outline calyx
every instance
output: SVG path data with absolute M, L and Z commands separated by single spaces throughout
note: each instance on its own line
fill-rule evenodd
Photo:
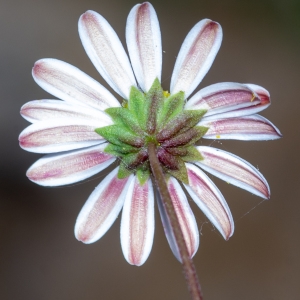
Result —
M 201 155 L 193 145 L 197 141 L 205 134 L 208 128 L 196 125 L 207 111 L 203 110 L 184 110 L 184 91 L 171 95 L 163 91 L 158 79 L 156 79 L 148 92 L 144 93 L 139 90 L 135 87 L 131 88 L 129 100 L 123 103 L 123 107 L 109 108 L 104 111 L 114 120 L 114 125 L 98 128 L 95 131 L 109 142 L 109 144 L 104 151 L 120 158 L 121 162 L 118 174 L 118 178 L 124 178 L 128 176 L 132 173 L 136 173 L 142 185 L 147 180 L 151 172 L 148 156 L 147 147 L 150 142 L 156 144 L 157 156 L 165 173 L 173 176 L 185 183 L 188 183 L 187 171 L 184 162 L 189 161 L 189 162 L 198 161 L 203 159 Z

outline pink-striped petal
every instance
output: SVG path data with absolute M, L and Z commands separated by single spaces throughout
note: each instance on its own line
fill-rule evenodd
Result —
M 83 45 L 87 54 L 98 71 L 110 86 L 119 94 L 126 99 L 128 99 L 131 87 L 137 85 L 133 74 L 129 60 L 121 43 L 116 33 L 106 20 L 99 14 L 93 11 L 88 11 L 82 15 L 79 20 L 79 34 Z
M 83 149 L 84 150 L 77 150 L 66 152 L 62 154 L 53 154 L 47 155 L 40 159 L 29 168 L 26 174 L 31 181 L 43 186 L 59 186 L 74 183 L 90 177 L 100 172 L 114 162 L 116 158 L 113 156 L 104 152 L 107 143 L 103 144 Z
M 232 216 L 229 208 L 223 196 L 219 190 L 211 180 L 197 167 L 188 163 L 186 164 L 189 182 L 189 185 L 184 184 L 186 189 L 192 198 L 206 216 L 219 231 L 227 241 L 232 235 L 234 231 L 234 224 Z
M 142 265 L 146 260 L 151 252 L 154 234 L 154 199 L 152 183 L 150 179 L 141 186 L 138 179 L 136 176 L 131 182 L 129 187 L 127 193 L 123 208 L 121 224 L 121 244 L 123 253 L 125 258 L 130 264 L 138 266 Z
M 246 161 L 239 157 L 228 152 L 211 147 L 200 146 L 196 148 L 201 154 L 204 159 L 196 163 L 200 167 L 206 171 L 212 174 L 229 183 L 237 186 L 263 198 L 268 199 L 270 198 L 270 191 L 269 186 L 266 180 L 260 172 L 253 166 Z
M 168 188 L 175 211 L 179 221 L 180 227 L 182 231 L 184 238 L 190 257 L 193 257 L 197 250 L 199 246 L 199 234 L 197 224 L 193 213 L 191 209 L 186 196 L 184 192 L 175 178 L 171 177 L 167 182 Z M 160 198 L 158 200 L 160 213 L 164 229 L 168 242 L 173 253 L 178 260 L 181 261 L 180 253 L 175 240 L 168 216 L 167 216 L 163 205 Z
M 44 90 L 61 99 L 76 104 L 80 103 L 81 104 L 90 106 L 100 110 L 104 110 L 110 107 L 118 107 L 120 105 L 116 98 L 106 89 L 99 83 L 77 68 L 69 64 L 59 60 L 53 59 L 41 59 L 35 63 L 32 72 L 33 77 L 37 84 L 43 88 Z
M 211 120 L 207 120 L 204 118 L 197 124 L 202 126 L 209 127 L 209 128 L 203 138 L 212 139 L 226 139 L 249 140 L 272 140 L 280 138 L 282 136 L 278 128 L 277 128 L 268 120 L 259 115 L 252 115 L 236 118 L 232 118 Z
M 225 82 L 221 83 L 214 84 L 202 89 L 193 96 L 185 105 L 185 109 L 191 109 L 193 110 L 198 109 L 207 110 L 205 116 L 217 114 L 245 107 L 256 105 L 260 103 L 260 100 L 256 94 L 250 88 L 245 85 L 238 83 Z
M 220 47 L 222 39 L 222 31 L 221 26 L 217 23 L 208 19 L 204 19 L 196 24 L 188 34 L 183 43 L 177 58 L 171 80 L 171 95 L 180 91 L 184 91 L 186 98 L 193 92 L 210 68 Z
M 39 153 L 51 153 L 72 150 L 92 146 L 104 142 L 103 138 L 95 132 L 95 129 L 106 125 L 101 124 L 101 120 L 98 122 L 89 122 L 80 120 L 75 122 L 71 119 L 67 119 L 65 120 L 53 120 L 42 122 L 37 122 L 29 126 L 20 133 L 19 140 L 20 146 L 27 151 Z
M 237 117 L 245 115 L 254 114 L 255 114 L 265 109 L 271 104 L 270 93 L 264 88 L 260 86 L 252 84 L 243 84 L 245 85 L 251 89 L 259 97 L 260 101 L 260 103 L 254 106 L 251 106 L 240 109 L 235 111 L 235 113 L 232 113 L 230 117 Z M 227 116 L 226 116 L 224 117 L 229 117 Z
M 250 89 L 253 93 L 253 97 L 250 101 L 249 105 L 242 105 L 229 107 L 223 110 L 211 110 L 206 113 L 203 120 L 207 121 L 226 118 L 233 118 L 238 117 L 255 114 L 267 108 L 271 104 L 270 95 L 268 91 L 262 87 L 257 85 L 249 84 L 243 84 L 243 86 Z
M 131 63 L 138 83 L 143 91 L 147 92 L 151 87 L 156 77 L 161 81 L 162 56 L 161 35 L 157 15 L 152 5 L 148 2 L 144 2 L 143 4 L 138 4 L 133 7 L 128 16 L 126 27 L 126 40 Z
M 79 105 L 75 105 L 69 102 L 58 100 L 35 100 L 29 102 L 22 106 L 20 113 L 27 120 L 32 123 L 39 121 L 46 121 L 56 119 L 74 119 L 74 121 L 79 119 L 88 120 L 93 120 L 95 121 L 102 120 L 108 125 L 112 125 L 113 123 L 110 117 L 105 113 L 99 110 L 94 109 L 87 106 Z
M 134 176 L 132 175 L 129 177 L 122 179 L 117 178 L 118 167 L 116 169 L 106 176 L 104 180 L 100 183 L 89 197 L 80 212 L 77 218 L 74 231 L 75 233 L 75 237 L 80 241 L 87 244 L 95 242 L 103 236 L 115 221 L 121 210 L 126 196 L 129 185 Z

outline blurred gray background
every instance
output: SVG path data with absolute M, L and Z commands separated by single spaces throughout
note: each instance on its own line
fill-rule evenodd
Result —
M 32 183 L 25 176 L 26 169 L 42 155 L 22 151 L 18 145 L 18 135 L 29 124 L 19 116 L 20 107 L 30 99 L 53 98 L 35 84 L 31 76 L 31 68 L 37 59 L 49 57 L 58 58 L 74 65 L 106 85 L 85 54 L 78 36 L 77 23 L 79 16 L 89 8 L 101 13 L 112 25 L 124 44 L 126 18 L 135 1 L 113 0 L 0 0 L 0 132 L 1 136 L 0 165 L 0 299 L 24 300 L 135 299 L 189 299 L 180 265 L 173 256 L 166 241 L 157 210 L 155 236 L 152 253 L 143 267 L 130 266 L 123 258 L 119 238 L 119 219 L 101 240 L 91 245 L 84 245 L 74 238 L 73 229 L 77 215 L 88 196 L 103 177 L 103 173 L 85 182 L 72 186 L 57 188 L 43 188 Z M 192 204 L 201 234 L 200 248 L 194 259 L 206 300 L 248 300 L 252 299 L 275 300 L 283 299 L 294 300 L 300 299 L 300 261 L 299 257 L 300 235 L 299 129 L 300 89 L 299 77 L 300 57 L 300 1 L 269 0 L 251 1 L 225 0 L 221 1 L 207 0 L 153 0 L 153 4 L 157 12 L 161 27 L 164 53 L 162 82 L 164 89 L 168 89 L 175 59 L 184 37 L 194 24 L 204 18 L 210 18 L 222 24 L 224 36 L 222 47 L 211 69 L 199 87 L 222 81 L 233 81 L 259 84 L 268 89 L 272 97 L 272 105 L 261 114 L 276 124 L 283 134 L 283 139 L 267 142 L 217 141 L 203 141 L 203 145 L 211 145 L 234 153 L 249 161 L 263 173 L 271 187 L 272 199 L 266 202 L 251 194 L 213 178 L 227 200 L 235 220 L 236 230 L 232 238 L 227 242 L 218 234 L 197 207 Z

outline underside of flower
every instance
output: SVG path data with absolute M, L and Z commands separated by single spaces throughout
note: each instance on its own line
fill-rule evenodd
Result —
M 112 118 L 114 125 L 98 128 L 95 131 L 109 142 L 109 144 L 104 151 L 121 159 L 118 175 L 120 179 L 128 176 L 133 173 L 137 174 L 140 184 L 145 183 L 150 175 L 150 166 L 148 156 L 147 147 L 149 142 L 154 143 L 157 149 L 157 156 L 165 173 L 173 176 L 188 185 L 188 174 L 185 166 L 185 162 L 197 162 L 202 160 L 202 156 L 193 145 L 197 141 L 207 132 L 208 127 L 197 125 L 206 112 L 204 109 L 190 110 L 184 109 L 184 92 L 179 92 L 173 95 L 163 91 L 157 78 L 148 92 L 144 93 L 134 87 L 131 88 L 129 99 L 123 103 L 123 107 L 109 108 L 104 111 Z
M 161 88 L 162 53 L 161 36 L 158 19 L 154 9 L 149 2 L 134 5 L 128 16 L 126 27 L 126 41 L 129 57 L 116 33 L 103 16 L 93 11 L 88 11 L 79 18 L 78 30 L 84 49 L 101 76 L 123 100 L 122 106 L 114 95 L 94 79 L 70 64 L 54 59 L 41 59 L 35 63 L 32 74 L 37 84 L 58 99 L 47 99 L 30 101 L 21 108 L 21 115 L 31 123 L 19 136 L 20 146 L 27 151 L 47 154 L 34 163 L 27 171 L 28 178 L 39 185 L 48 186 L 57 186 L 76 183 L 100 172 L 119 159 L 121 163 L 104 178 L 90 195 L 78 216 L 75 227 L 75 238 L 85 243 L 95 242 L 103 236 L 115 221 L 122 209 L 121 232 L 121 244 L 124 256 L 130 264 L 142 265 L 150 254 L 154 233 L 154 194 L 157 200 L 159 211 L 168 242 L 176 258 L 182 262 L 182 256 L 174 232 L 170 215 L 162 198 L 169 198 L 187 249 L 186 256 L 192 257 L 199 247 L 199 230 L 186 195 L 187 193 L 226 240 L 234 233 L 234 221 L 225 199 L 214 183 L 202 170 L 265 199 L 270 199 L 270 191 L 267 181 L 255 167 L 236 155 L 209 146 L 194 146 L 199 139 L 271 140 L 281 138 L 281 133 L 270 121 L 256 114 L 270 106 L 270 93 L 262 87 L 254 84 L 228 82 L 216 83 L 201 89 L 189 98 L 210 68 L 220 47 L 222 39 L 222 28 L 217 22 L 207 19 L 198 22 L 187 35 L 178 54 L 171 78 L 170 94 Z M 160 183 L 165 184 L 164 190 L 169 197 L 162 197 Z

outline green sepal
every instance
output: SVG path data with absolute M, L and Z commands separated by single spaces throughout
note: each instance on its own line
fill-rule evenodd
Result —
M 141 150 L 137 153 L 131 153 L 124 155 L 121 159 L 120 168 L 118 173 L 118 177 L 120 178 L 124 178 L 135 172 L 137 168 L 142 170 L 144 171 L 147 169 L 143 166 L 145 165 L 145 160 L 147 160 L 148 156 L 147 152 L 145 150 Z
M 174 147 L 166 148 L 165 150 L 169 153 L 174 156 L 180 156 L 183 161 L 188 162 L 200 161 L 204 159 L 199 151 L 193 146 L 184 146 L 182 147 Z
M 129 110 L 136 119 L 143 130 L 146 130 L 147 117 L 146 110 L 146 105 L 145 94 L 143 93 L 135 87 L 133 85 L 130 92 L 128 104 L 128 108 Z
M 172 176 L 176 178 L 180 181 L 186 184 L 189 184 L 188 176 L 186 167 L 184 162 L 182 159 L 178 158 L 178 168 L 177 170 L 173 170 L 166 168 L 164 168 L 165 172 L 170 174 Z
M 199 122 L 202 117 L 206 112 L 206 110 L 185 110 L 179 114 L 167 123 L 166 123 L 161 131 L 157 134 L 157 138 L 160 142 L 170 138 L 173 136 L 177 135 L 186 131 L 194 127 Z
M 139 151 L 141 149 L 137 148 L 136 148 L 126 144 L 124 144 L 121 146 L 112 144 L 108 144 L 108 145 L 104 150 L 105 152 L 118 157 L 122 157 L 127 154 L 131 153 L 135 153 Z
M 127 154 L 122 157 L 122 162 L 125 163 L 126 167 L 129 169 L 135 169 L 140 165 L 144 163 L 147 159 L 148 158 L 148 154 L 146 150 L 140 150 L 139 152 L 135 153 L 131 153 Z
M 189 130 L 195 130 L 197 133 L 195 135 L 186 145 L 187 146 L 195 144 L 199 139 L 203 137 L 208 130 L 209 129 L 208 127 L 200 126 L 196 126 Z M 181 134 L 183 134 L 183 135 L 187 133 L 185 132 Z
M 140 185 L 144 185 L 147 181 L 150 176 L 150 172 L 149 168 L 147 169 L 142 168 L 138 168 L 137 173 L 136 171 L 136 175 L 139 181 Z
M 124 126 L 131 130 L 132 132 L 140 134 L 144 134 L 140 127 L 140 125 L 136 117 L 127 109 L 125 109 L 121 107 L 112 107 L 114 108 L 109 108 L 104 111 L 113 119 L 115 125 L 118 125 L 124 127 Z
M 146 131 L 150 134 L 152 134 L 156 132 L 157 126 L 157 115 L 162 109 L 164 101 L 164 97 L 162 88 L 160 83 L 158 79 L 156 78 L 153 83 L 149 91 L 145 94 L 146 106 L 146 114 L 147 118 L 146 125 Z
M 186 156 L 188 153 L 188 147 L 182 146 L 184 147 L 173 147 L 165 148 L 165 150 L 169 153 L 174 156 L 181 156 L 179 157 Z
M 95 132 L 102 136 L 104 138 L 111 143 L 117 145 L 122 146 L 125 144 L 124 143 L 135 147 L 139 147 L 143 146 L 144 142 L 142 138 L 132 133 L 125 127 L 124 127 L 120 125 L 109 125 L 111 126 L 107 126 L 95 129 Z
M 197 141 L 207 132 L 208 128 L 209 127 L 200 126 L 196 126 L 180 134 L 176 135 L 176 136 L 161 143 L 161 146 L 166 148 L 171 147 L 187 146 L 192 145 Z
M 178 169 L 178 161 L 179 157 L 171 154 L 163 148 L 159 148 L 157 151 L 157 156 L 160 162 L 166 167 L 170 169 Z
M 198 124 L 207 111 L 208 110 L 204 110 L 200 109 L 202 110 L 185 110 L 178 116 L 178 120 L 180 120 L 180 118 L 182 118 L 185 120 L 183 125 L 179 133 L 181 133 L 191 128 L 196 126 L 196 124 Z M 181 116 L 182 114 L 182 117 Z
M 170 96 L 166 99 L 165 100 L 162 109 L 158 112 L 157 119 L 158 129 L 160 130 L 164 125 L 165 124 L 177 115 L 183 110 L 184 102 L 184 92 L 179 92 L 175 94 Z
M 183 156 L 181 156 L 181 159 L 186 162 L 195 162 L 200 161 L 204 159 L 200 152 L 193 146 L 188 146 L 190 147 L 186 147 L 187 151 L 187 154 Z
M 197 130 L 200 136 L 200 138 L 204 136 L 208 130 L 209 128 L 210 127 L 202 126 L 195 126 L 194 128 Z M 196 140 L 192 143 L 194 143 L 198 140 Z
M 132 170 L 127 168 L 125 163 L 121 162 L 119 166 L 119 168 L 117 176 L 119 179 L 123 179 L 129 176 L 133 173 L 134 173 L 134 170 Z

